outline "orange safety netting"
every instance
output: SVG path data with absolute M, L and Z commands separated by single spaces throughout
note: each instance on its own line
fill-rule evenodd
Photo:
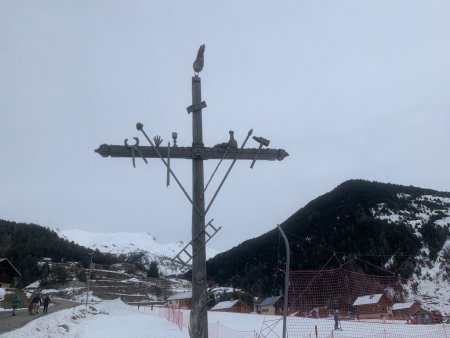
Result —
M 291 271 L 290 275 L 287 328 L 288 337 L 337 338 L 367 338 L 372 337 L 395 338 L 420 338 L 431 337 L 450 338 L 450 326 L 443 323 L 443 317 L 437 312 L 421 304 L 407 288 L 407 280 L 383 271 L 383 275 L 374 275 L 355 272 L 341 267 L 334 269 Z M 277 337 L 274 335 L 266 335 L 265 337 Z

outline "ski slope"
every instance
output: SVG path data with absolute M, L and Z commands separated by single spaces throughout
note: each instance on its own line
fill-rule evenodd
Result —
M 181 328 L 159 316 L 160 311 L 156 308 L 142 307 L 138 310 L 135 306 L 129 306 L 118 300 L 112 300 L 89 305 L 86 309 L 84 305 L 71 309 L 45 315 L 31 322 L 22 328 L 0 335 L 1 338 L 61 338 L 65 337 L 88 338 L 98 338 L 102 337 L 115 338 L 189 338 L 187 327 L 188 310 L 184 312 L 184 323 Z M 381 337 L 386 338 L 409 338 L 450 337 L 450 325 L 446 324 L 432 325 L 409 325 L 404 322 L 391 322 L 387 323 L 371 322 L 341 322 L 342 330 L 333 331 L 334 321 L 330 319 L 320 319 L 289 317 L 287 325 L 289 337 L 315 337 L 315 330 L 317 326 L 318 338 L 332 337 L 341 338 Z M 255 332 L 255 337 L 260 333 L 265 337 L 282 337 L 282 318 L 278 316 L 267 316 L 255 314 L 242 314 L 219 312 L 209 312 L 208 317 L 210 325 L 209 338 L 232 338 L 249 337 L 249 332 Z

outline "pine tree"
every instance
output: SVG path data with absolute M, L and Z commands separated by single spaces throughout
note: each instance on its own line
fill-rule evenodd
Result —
M 154 278 L 158 278 L 159 276 L 159 269 L 158 265 L 156 261 L 152 261 L 150 264 L 149 268 L 147 272 L 147 277 Z

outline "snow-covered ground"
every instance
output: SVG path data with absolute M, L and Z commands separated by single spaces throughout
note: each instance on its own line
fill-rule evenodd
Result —
M 113 301 L 104 301 L 98 304 L 86 306 L 79 306 L 73 309 L 64 310 L 54 313 L 50 313 L 31 322 L 19 329 L 5 333 L 0 335 L 3 338 L 58 338 L 62 337 L 93 338 L 106 337 L 110 338 L 137 337 L 154 337 L 169 338 L 186 337 L 178 327 L 162 318 L 155 316 L 151 316 L 147 313 L 142 312 L 138 312 L 137 308 L 126 305 L 118 300 Z
M 182 329 L 160 316 L 158 308 L 151 309 L 143 306 L 139 310 L 134 306 L 127 305 L 118 300 L 104 301 L 95 305 L 83 306 L 48 314 L 31 322 L 19 329 L 0 335 L 1 338 L 60 338 L 64 337 L 83 338 L 97 338 L 101 337 L 116 338 L 188 338 L 187 322 L 188 312 L 184 312 L 184 324 Z M 450 337 L 450 325 L 408 325 L 403 322 L 378 323 L 368 322 L 340 322 L 343 330 L 333 331 L 334 321 L 331 319 L 315 319 L 294 317 L 289 319 L 287 324 L 289 337 L 315 337 L 315 331 L 317 326 L 317 337 L 355 338 L 360 337 L 409 338 Z M 209 312 L 208 317 L 210 325 L 209 334 L 210 338 L 256 337 L 260 332 L 262 337 L 282 337 L 282 321 L 280 316 L 268 316 L 252 314 L 242 314 L 218 312 Z
M 0 289 L 0 300 L 2 300 L 6 293 L 5 289 L 1 288 Z

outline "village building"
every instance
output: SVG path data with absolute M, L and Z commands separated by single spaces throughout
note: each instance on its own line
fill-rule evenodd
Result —
M 14 287 L 15 282 L 15 278 L 16 279 L 22 276 L 19 272 L 7 258 L 0 258 L 0 288 L 9 288 Z
M 174 308 L 191 308 L 192 306 L 192 292 L 180 292 L 182 293 L 178 293 L 171 296 L 166 299 L 167 301 L 166 305 L 169 307 Z
M 410 301 L 412 302 L 398 303 L 393 304 L 392 309 L 393 317 L 394 319 L 405 320 L 410 320 L 411 317 L 416 313 L 420 312 L 421 306 L 420 302 L 416 301 Z
M 383 319 L 392 318 L 392 306 L 390 300 L 385 294 L 382 293 L 378 294 L 374 294 L 362 296 L 358 297 L 353 304 L 356 314 L 359 319 Z
M 314 318 L 324 318 L 329 317 L 333 314 L 332 313 L 328 307 L 314 307 L 310 312 L 310 316 Z
M 252 309 L 247 305 L 240 300 L 232 300 L 230 301 L 223 301 L 218 303 L 213 307 L 209 310 L 212 311 L 231 312 L 244 313 L 248 313 L 252 311 Z
M 394 319 L 406 320 L 408 323 L 415 324 L 436 324 L 443 323 L 444 319 L 441 313 L 437 309 L 432 310 L 428 310 L 422 307 L 421 303 L 418 301 L 410 301 L 412 302 L 399 303 L 393 304 L 392 310 Z
M 273 296 L 271 297 L 265 298 L 261 303 L 257 305 L 256 312 L 261 314 L 276 315 L 281 315 L 283 312 L 283 297 L 281 296 Z

